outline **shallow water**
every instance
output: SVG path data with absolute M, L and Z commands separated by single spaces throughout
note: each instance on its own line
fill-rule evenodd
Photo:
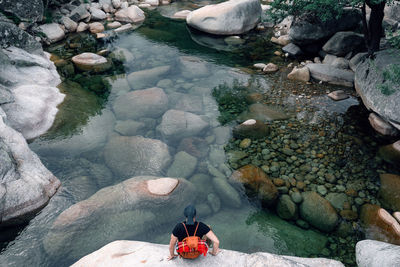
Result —
M 363 139 L 371 133 L 362 126 L 354 132 L 353 120 L 361 110 L 357 98 L 352 97 L 345 101 L 335 102 L 326 97 L 325 91 L 334 87 L 319 85 L 306 85 L 284 80 L 285 72 L 264 76 L 244 68 L 256 62 L 273 60 L 282 65 L 283 60 L 273 56 L 274 47 L 266 41 L 269 37 L 267 32 L 258 37 L 253 33 L 244 36 L 245 44 L 233 47 L 220 38 L 212 40 L 210 47 L 203 46 L 211 37 L 189 32 L 184 22 L 173 21 L 162 17 L 155 11 L 149 12 L 145 24 L 134 32 L 123 34 L 104 45 L 111 51 L 121 50 L 127 60 L 118 69 L 128 74 L 161 66 L 170 66 L 170 71 L 146 82 L 139 90 L 156 86 L 162 88 L 169 98 L 169 109 L 179 109 L 189 111 L 200 116 L 210 126 L 196 137 L 203 139 L 197 150 L 206 152 L 198 156 L 198 164 L 193 174 L 186 178 L 190 180 L 197 174 L 204 174 L 211 179 L 207 164 L 213 165 L 228 178 L 235 165 L 228 161 L 226 151 L 239 149 L 236 141 L 230 139 L 233 122 L 222 128 L 218 119 L 220 115 L 217 102 L 212 95 L 212 89 L 220 85 L 231 85 L 236 80 L 245 85 L 249 79 L 258 79 L 259 85 L 249 88 L 249 93 L 260 93 L 265 103 L 278 111 L 292 114 L 292 119 L 272 122 L 273 136 L 293 134 L 299 126 L 303 143 L 313 139 L 314 128 L 322 129 L 340 139 L 341 134 Z M 100 236 L 91 236 L 86 247 L 75 248 L 80 254 L 66 255 L 62 249 L 49 252 L 44 249 L 45 238 L 56 217 L 70 206 L 89 197 L 101 188 L 122 182 L 125 178 L 112 173 L 103 158 L 104 146 L 112 137 L 127 133 L 116 127 L 121 122 L 114 115 L 116 99 L 131 91 L 124 74 L 113 75 L 103 74 L 103 78 L 110 84 L 110 91 L 106 98 L 87 91 L 81 80 L 81 85 L 70 82 L 63 87 L 68 96 L 67 101 L 62 106 L 55 125 L 49 133 L 33 141 L 30 146 L 41 158 L 44 163 L 62 182 L 62 187 L 49 203 L 19 234 L 0 254 L 1 265 L 8 266 L 67 266 L 86 254 L 98 248 L 99 243 L 105 245 L 109 240 L 103 242 Z M 274 213 L 262 208 L 259 202 L 240 191 L 242 206 L 234 209 L 223 203 L 219 212 L 213 213 L 210 207 L 202 206 L 198 213 L 199 219 L 211 225 L 221 241 L 222 248 L 246 252 L 263 251 L 289 255 L 339 257 L 333 250 L 325 256 L 326 248 L 334 242 L 317 230 L 306 230 L 278 218 Z M 161 121 L 161 116 L 136 119 L 146 125 L 137 133 L 145 137 L 160 140 L 166 143 L 172 156 L 179 151 L 180 140 L 164 139 L 157 127 Z M 168 244 L 169 234 L 174 225 L 174 221 L 156 226 L 139 234 L 127 233 L 119 239 L 133 239 Z M 361 174 L 371 178 L 371 184 L 376 183 L 377 172 L 373 169 L 364 169 Z M 264 159 L 258 157 L 256 146 L 247 161 L 254 164 Z M 374 157 L 375 146 L 365 148 L 366 159 Z M 211 185 L 204 182 L 204 192 L 218 194 Z M 191 56 L 191 71 L 181 62 L 189 59 L 182 56 Z M 225 133 L 215 139 L 216 128 Z M 204 197 L 198 196 L 197 205 L 204 204 Z M 162 175 L 166 175 L 169 165 L 162 170 Z M 155 214 L 160 217 L 168 214 L 167 209 L 164 214 Z M 183 210 L 183 206 L 170 208 Z M 349 123 L 350 127 L 344 127 L 343 123 Z M 353 113 L 349 107 L 358 109 Z M 73 241 L 65 246 L 74 246 Z M 273 178 L 277 173 L 270 172 Z M 176 217 L 176 222 L 183 219 Z

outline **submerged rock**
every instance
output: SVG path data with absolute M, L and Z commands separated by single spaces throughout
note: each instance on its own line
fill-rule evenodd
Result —
M 143 70 L 131 73 L 127 76 L 127 79 L 131 88 L 135 90 L 153 86 L 165 75 L 170 71 L 171 67 L 169 66 L 159 66 L 161 67 L 157 67 L 150 69 Z
M 175 223 L 176 219 L 180 217 L 183 207 L 194 200 L 196 196 L 196 191 L 193 185 L 186 180 L 148 176 L 141 176 L 131 178 L 119 184 L 102 189 L 86 200 L 74 204 L 58 216 L 44 240 L 44 248 L 48 254 L 57 257 L 64 257 L 68 259 L 76 259 L 113 240 L 120 239 L 128 233 L 133 238 L 138 237 L 146 232 L 151 231 L 155 228 L 167 223 Z
M 383 242 L 372 240 L 361 240 L 356 245 L 356 259 L 358 267 L 371 267 L 394 266 L 400 266 L 400 246 L 390 244 Z
M 113 109 L 117 118 L 123 120 L 129 119 L 136 120 L 144 117 L 151 118 L 157 118 L 161 116 L 168 108 L 168 97 L 165 93 L 163 89 L 155 87 L 143 90 L 138 90 L 124 94 L 118 97 L 115 101 L 113 105 Z
M 95 266 L 99 261 L 108 266 L 113 266 L 118 264 L 123 265 L 129 265 L 133 266 L 145 263 L 154 266 L 160 265 L 160 261 L 166 266 L 192 266 L 194 262 L 179 258 L 172 261 L 166 261 L 165 251 L 168 250 L 168 245 L 163 245 L 137 241 L 123 241 L 115 241 L 84 257 L 74 264 L 72 267 Z M 250 254 L 234 251 L 222 249 L 216 258 L 209 255 L 206 257 L 201 256 L 195 260 L 197 266 L 241 266 L 245 267 L 256 266 L 262 267 L 265 266 L 288 266 L 292 267 L 309 266 L 319 266 L 342 267 L 344 265 L 337 261 L 321 258 L 314 258 L 312 259 L 289 256 L 283 256 L 262 252 Z
M 400 140 L 396 142 L 395 143 L 380 147 L 378 153 L 379 156 L 385 160 L 385 161 L 390 163 L 396 165 L 400 163 Z
M 175 156 L 173 162 L 168 170 L 167 174 L 169 177 L 186 178 L 186 179 L 190 177 L 193 173 L 196 168 L 197 164 L 197 159 L 194 157 L 183 151 L 179 151 Z
M 280 107 L 262 104 L 260 103 L 256 103 L 249 106 L 249 110 L 239 115 L 239 119 L 246 120 L 254 119 L 263 122 L 277 120 L 283 120 L 288 119 L 292 116 L 283 111 Z
M 158 140 L 146 138 L 139 136 L 128 137 L 126 136 L 115 136 L 109 140 L 104 150 L 104 158 L 107 165 L 114 173 L 122 177 L 129 177 L 137 175 L 160 175 L 166 166 L 170 163 L 171 159 L 167 145 Z
M 228 35 L 241 34 L 254 28 L 260 20 L 261 14 L 261 6 L 258 0 L 232 0 L 218 4 L 205 6 L 199 9 L 193 11 L 187 16 L 186 21 L 189 26 L 208 33 L 220 35 Z
M 253 138 L 255 139 L 264 138 L 269 134 L 270 130 L 266 124 L 260 121 L 252 119 L 250 119 L 234 127 L 232 131 L 235 138 Z
M 396 211 L 400 211 L 400 175 L 384 173 L 385 174 L 380 174 L 380 185 L 379 194 L 382 205 L 387 208 Z
M 228 182 L 225 177 L 213 177 L 212 181 L 214 188 L 218 195 L 221 200 L 226 206 L 234 208 L 239 208 L 241 205 L 241 199 L 239 194 Z
M 304 192 L 302 195 L 304 199 L 300 206 L 300 214 L 303 219 L 315 227 L 323 231 L 328 232 L 333 231 L 337 224 L 339 218 L 336 211 L 329 202 L 325 198 L 321 197 L 318 193 L 310 191 L 311 192 Z

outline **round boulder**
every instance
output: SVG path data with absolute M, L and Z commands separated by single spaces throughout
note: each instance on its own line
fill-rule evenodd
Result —
M 302 194 L 303 198 L 303 201 L 300 206 L 300 214 L 303 219 L 315 227 L 321 230 L 321 231 L 330 232 L 335 228 L 338 221 L 338 216 L 335 210 L 330 203 L 330 202 L 315 192 L 305 192 Z
M 87 52 L 72 57 L 72 61 L 79 70 L 84 71 L 102 72 L 107 70 L 111 67 L 111 63 L 107 61 L 107 59 L 106 58 L 96 54 Z
M 393 210 L 396 211 L 400 211 L 400 176 L 398 175 L 385 173 L 380 175 L 380 181 L 381 183 L 379 193 L 380 199 L 383 206 Z

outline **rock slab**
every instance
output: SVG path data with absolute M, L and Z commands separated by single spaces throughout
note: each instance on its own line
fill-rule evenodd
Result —
M 400 266 L 400 246 L 390 244 L 383 242 L 372 240 L 361 240 L 356 245 L 356 261 L 358 267 L 371 267 L 394 266 Z

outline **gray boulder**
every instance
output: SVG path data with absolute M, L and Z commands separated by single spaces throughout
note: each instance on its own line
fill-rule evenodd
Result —
M 151 231 L 165 224 L 176 223 L 176 219 L 182 216 L 182 209 L 176 207 L 183 207 L 194 200 L 196 196 L 196 191 L 193 185 L 184 179 L 163 178 L 150 176 L 140 176 L 131 178 L 113 186 L 103 188 L 86 200 L 76 203 L 61 213 L 54 222 L 44 241 L 44 249 L 50 255 L 56 257 L 64 257 L 68 259 L 77 259 L 112 241 L 120 239 L 128 233 L 133 238 L 142 236 L 146 232 Z
M 400 266 L 400 246 L 395 245 L 373 240 L 361 240 L 356 245 L 356 259 L 358 267 L 370 267 L 393 266 Z
M 345 9 L 342 17 L 338 19 L 334 19 L 323 22 L 316 18 L 310 18 L 310 14 L 305 14 L 296 18 L 293 22 L 289 31 L 289 36 L 293 43 L 301 46 L 316 43 L 327 39 L 331 36 L 337 32 L 355 29 L 361 21 L 361 12 L 355 9 Z
M 311 77 L 317 80 L 323 81 L 331 84 L 340 85 L 348 87 L 353 87 L 354 83 L 354 73 L 351 71 L 337 68 L 331 65 L 325 64 L 318 64 L 312 63 L 314 64 L 308 64 L 307 67 L 308 67 L 310 71 Z
M 239 193 L 230 185 L 225 177 L 214 177 L 212 181 L 214 188 L 224 205 L 225 205 L 232 208 L 239 208 L 241 205 L 241 199 Z
M 190 177 L 193 173 L 196 168 L 197 164 L 197 158 L 194 157 L 187 153 L 183 151 L 180 151 L 175 155 L 174 160 L 169 169 L 168 168 L 167 176 L 169 177 L 186 178 L 186 179 Z
M 40 26 L 39 25 L 39 30 L 46 36 L 46 40 L 50 43 L 54 43 L 59 41 L 63 39 L 65 37 L 65 33 L 63 29 L 61 28 L 59 24 L 55 23 L 51 23 L 49 24 L 44 24 Z
M 157 118 L 163 114 L 168 108 L 168 98 L 163 89 L 155 87 L 143 90 L 138 90 L 119 96 L 115 101 L 113 105 L 113 109 L 117 118 L 123 120 L 129 119 L 136 120 L 144 117 L 153 118 Z
M 81 4 L 72 10 L 70 16 L 69 16 L 73 21 L 78 22 L 87 18 L 90 17 L 90 14 L 87 9 L 85 4 Z
M 20 0 L 2 0 L 0 3 L 0 11 L 11 13 L 23 21 L 30 21 L 32 22 L 41 21 L 43 17 L 44 7 L 42 0 L 32 0 L 28 1 Z
M 186 21 L 189 26 L 204 32 L 220 35 L 228 35 L 241 34 L 254 28 L 260 20 L 261 14 L 261 6 L 259 0 L 231 0 L 218 4 L 205 6 L 192 12 L 187 16 Z
M 349 64 L 350 69 L 354 71 L 355 72 L 357 67 L 360 62 L 364 61 L 367 55 L 367 53 L 359 53 L 357 54 L 353 57 L 350 59 Z
M 400 99 L 400 86 L 397 80 L 394 66 L 400 64 L 400 50 L 390 49 L 392 50 L 385 50 L 375 53 L 375 59 L 372 61 L 368 59 L 360 62 L 357 66 L 355 74 L 355 87 L 357 92 L 360 96 L 365 106 L 376 113 L 382 118 L 400 130 L 400 109 L 397 107 Z M 388 79 L 384 77 L 384 73 L 391 75 L 393 79 Z
M 24 223 L 28 221 L 39 210 L 46 205 L 51 197 L 56 193 L 57 189 L 60 185 L 60 181 L 49 171 L 44 167 L 39 158 L 35 153 L 31 151 L 23 136 L 18 132 L 6 125 L 0 116 L 0 225 L 10 225 Z
M 316 192 L 309 191 L 302 194 L 303 198 L 303 201 L 300 206 L 300 214 L 303 219 L 315 227 L 323 231 L 327 232 L 331 232 L 335 228 L 339 218 L 335 210 L 329 202 L 329 201 L 322 197 Z
M 179 140 L 186 137 L 195 136 L 199 134 L 209 126 L 201 117 L 195 114 L 178 110 L 174 110 L 170 109 L 162 117 L 161 124 L 157 128 L 163 137 L 169 140 Z
M 282 48 L 282 51 L 285 53 L 289 54 L 289 56 L 293 57 L 297 57 L 302 55 L 304 54 L 300 47 L 292 43 L 290 43 Z
M 38 54 L 43 54 L 42 46 L 35 38 L 26 32 L 22 30 L 14 24 L 10 22 L 4 21 L 0 21 L 0 48 L 3 48 L 12 46 L 20 48 L 25 50 L 31 53 Z M 3 59 L 1 63 L 4 63 Z
M 168 245 L 155 244 L 146 242 L 121 240 L 115 241 L 84 257 L 74 264 L 72 267 L 94 266 L 100 262 L 107 266 L 123 265 L 130 266 L 137 266 L 142 264 L 144 259 L 149 266 L 159 266 L 161 261 L 163 266 L 181 266 L 185 267 L 192 266 L 194 262 L 179 258 L 171 261 L 166 261 L 165 251 L 168 251 Z M 322 258 L 304 258 L 289 256 L 282 256 L 270 253 L 260 252 L 249 254 L 230 250 L 222 249 L 216 258 L 209 256 L 196 259 L 196 266 L 202 267 L 213 266 L 221 266 L 225 267 L 232 266 L 241 266 L 245 267 L 256 266 L 261 267 L 274 266 L 297 267 L 307 266 L 312 267 L 326 266 L 333 267 L 343 267 L 344 265 L 338 261 Z M 120 255 L 118 258 L 111 255 Z
M 365 48 L 365 41 L 363 35 L 352 32 L 336 32 L 325 44 L 322 48 L 324 52 L 338 56 L 344 56 L 351 52 L 356 53 L 360 51 Z
M 209 76 L 210 74 L 209 70 L 205 62 L 196 57 L 190 56 L 181 56 L 179 59 L 181 69 L 183 77 L 190 79 L 196 78 L 200 78 Z
M 281 218 L 289 220 L 290 219 L 297 219 L 298 214 L 297 213 L 297 208 L 296 204 L 292 201 L 290 196 L 286 194 L 285 194 L 280 197 L 276 207 L 277 211 L 277 213 Z
M 104 149 L 104 158 L 107 165 L 114 173 L 123 178 L 139 175 L 160 175 L 165 167 L 170 163 L 171 159 L 167 145 L 158 140 L 150 139 L 139 136 L 128 137 L 126 136 L 115 136 L 109 140 Z

